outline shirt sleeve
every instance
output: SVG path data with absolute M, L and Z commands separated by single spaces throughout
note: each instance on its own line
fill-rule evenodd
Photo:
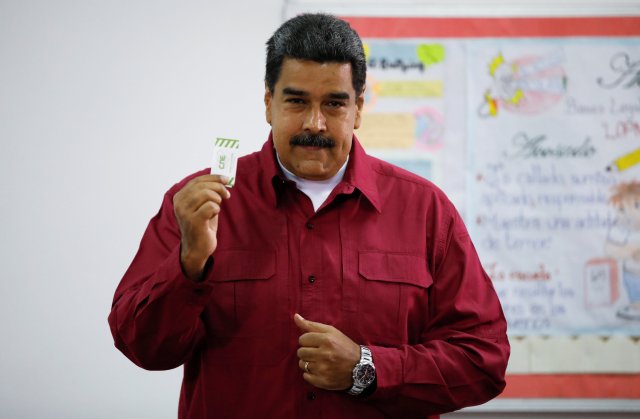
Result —
M 463 222 L 453 208 L 449 223 L 437 223 L 446 226 L 440 235 L 430 268 L 434 281 L 429 295 L 431 304 L 428 323 L 423 327 L 419 344 L 405 345 L 398 347 L 371 347 L 373 358 L 377 372 L 377 389 L 369 400 L 392 417 L 443 413 L 486 402 L 501 393 L 505 385 L 504 377 L 510 349 L 506 332 L 506 323 L 501 306 L 490 279 L 484 271 Z
M 182 185 L 177 185 L 165 195 L 161 208 L 158 213 L 150 222 L 142 238 L 138 252 L 117 288 L 108 320 L 116 347 L 135 364 L 145 369 L 156 370 L 172 369 L 184 363 L 204 338 L 204 327 L 200 316 L 211 294 L 211 286 L 207 281 L 197 282 L 189 279 L 183 274 L 180 262 L 180 235 L 173 209 L 173 194 Z

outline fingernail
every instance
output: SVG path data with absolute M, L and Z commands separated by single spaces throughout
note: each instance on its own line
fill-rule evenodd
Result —
M 222 183 L 226 185 L 229 181 L 229 178 L 226 176 L 220 176 L 220 179 Z

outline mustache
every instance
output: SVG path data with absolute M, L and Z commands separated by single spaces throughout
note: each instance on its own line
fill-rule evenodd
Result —
M 327 148 L 331 148 L 335 146 L 335 141 L 328 137 L 318 134 L 314 134 L 302 133 L 296 135 L 292 137 L 290 141 L 290 145 L 305 146 L 320 147 Z

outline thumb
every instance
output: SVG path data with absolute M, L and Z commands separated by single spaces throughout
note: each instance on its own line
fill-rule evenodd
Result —
M 305 319 L 300 315 L 296 313 L 294 316 L 294 321 L 298 328 L 305 332 L 328 332 L 332 327 L 332 326 L 317 322 L 310 321 Z

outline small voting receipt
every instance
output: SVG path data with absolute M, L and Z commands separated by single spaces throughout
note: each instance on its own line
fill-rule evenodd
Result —
M 220 175 L 228 177 L 229 181 L 226 187 L 232 187 L 235 183 L 236 168 L 239 151 L 239 140 L 223 138 L 216 138 L 214 142 L 214 150 L 210 173 L 213 175 Z

